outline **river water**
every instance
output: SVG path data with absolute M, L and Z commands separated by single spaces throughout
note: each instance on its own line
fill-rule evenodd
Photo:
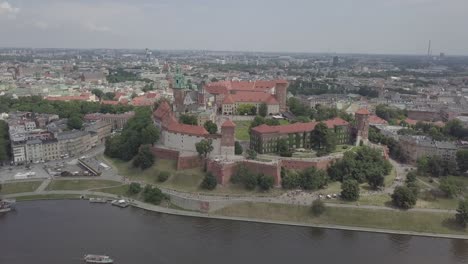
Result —
M 417 264 L 468 263 L 468 241 L 370 233 L 309 228 L 174 216 L 151 212 L 133 208 L 123 209 L 104 204 L 91 204 L 85 201 L 37 201 L 18 203 L 14 212 L 0 216 L 0 264 L 65 264 L 82 263 L 83 254 L 107 254 L 114 258 L 116 264 L 201 263 L 205 264 L 256 263 L 280 264 L 311 263 L 354 263 L 358 264 L 375 263 L 406 263 Z

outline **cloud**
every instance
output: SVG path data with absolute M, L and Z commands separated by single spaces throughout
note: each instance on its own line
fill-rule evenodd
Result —
M 86 23 L 83 25 L 86 30 L 93 32 L 107 32 L 111 31 L 111 28 L 106 26 L 100 26 L 93 23 Z
M 43 21 L 35 21 L 34 23 L 33 21 L 33 26 L 39 29 L 44 30 L 45 30 L 49 28 L 49 24 Z
M 0 2 L 0 17 L 4 15 L 5 15 L 10 18 L 14 18 L 19 11 L 21 9 L 12 6 L 9 2 L 3 1 L 5 2 Z

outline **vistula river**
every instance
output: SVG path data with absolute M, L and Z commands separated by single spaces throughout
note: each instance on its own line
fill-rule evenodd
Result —
M 85 201 L 36 201 L 34 202 L 21 202 L 16 205 L 16 212 L 0 215 L 0 264 L 65 264 L 82 263 L 83 254 L 106 254 L 111 256 L 117 264 L 201 263 L 206 264 L 262 263 L 275 264 L 315 263 L 326 264 L 332 263 L 381 264 L 407 263 L 420 264 L 468 263 L 468 241 L 457 240 L 333 230 L 220 220 L 173 216 L 131 208 L 122 209 L 104 204 L 91 204 Z

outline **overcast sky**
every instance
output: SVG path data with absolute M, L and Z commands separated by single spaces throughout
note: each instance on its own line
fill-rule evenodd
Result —
M 181 49 L 267 51 L 308 52 L 375 53 L 423 54 L 427 52 L 428 40 L 432 39 L 433 53 L 461 54 L 468 55 L 468 0 L 260 0 L 0 0 L 0 46 L 5 47 L 124 48 Z

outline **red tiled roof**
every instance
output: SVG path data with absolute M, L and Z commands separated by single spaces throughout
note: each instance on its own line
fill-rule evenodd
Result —
M 153 112 L 153 117 L 161 120 L 167 115 L 171 113 L 171 108 L 169 104 L 165 101 L 163 101 L 156 110 L 156 111 Z
M 417 120 L 409 119 L 411 118 L 406 118 L 404 121 L 409 124 L 412 125 L 416 125 L 417 124 Z
M 246 102 L 247 103 L 253 103 L 264 102 L 268 104 L 278 104 L 278 102 L 272 95 L 268 93 L 254 92 L 244 92 L 246 91 L 240 92 L 239 91 L 234 94 L 232 94 L 225 97 L 231 97 L 233 101 L 233 102 L 238 103 Z
M 174 133 L 187 134 L 197 136 L 202 136 L 209 135 L 205 128 L 201 126 L 191 125 L 182 124 L 173 119 L 169 124 L 167 130 Z
M 283 80 L 259 80 L 255 81 L 221 81 L 210 83 L 205 86 L 205 91 L 211 94 L 225 94 L 229 91 L 239 91 L 262 92 L 266 92 L 276 86 L 276 84 L 287 84 L 287 81 Z
M 364 115 L 369 115 L 370 113 L 366 108 L 363 108 L 359 109 L 359 110 L 355 112 L 355 114 Z
M 235 123 L 233 122 L 229 119 L 227 120 L 223 123 L 221 127 L 236 127 Z
M 319 122 L 309 122 L 307 123 L 297 123 L 285 125 L 270 126 L 265 124 L 252 128 L 252 132 L 253 131 L 263 134 L 270 133 L 279 133 L 283 134 L 296 133 L 312 131 Z M 333 128 L 336 126 L 344 126 L 349 124 L 348 122 L 340 118 L 335 118 L 328 120 L 324 121 L 328 128 Z
M 226 96 L 225 97 L 223 101 L 223 104 L 233 104 L 235 103 L 231 95 L 229 94 Z
M 387 125 L 388 123 L 387 121 L 381 118 L 376 115 L 370 115 L 369 118 L 369 123 L 372 124 L 376 124 Z

